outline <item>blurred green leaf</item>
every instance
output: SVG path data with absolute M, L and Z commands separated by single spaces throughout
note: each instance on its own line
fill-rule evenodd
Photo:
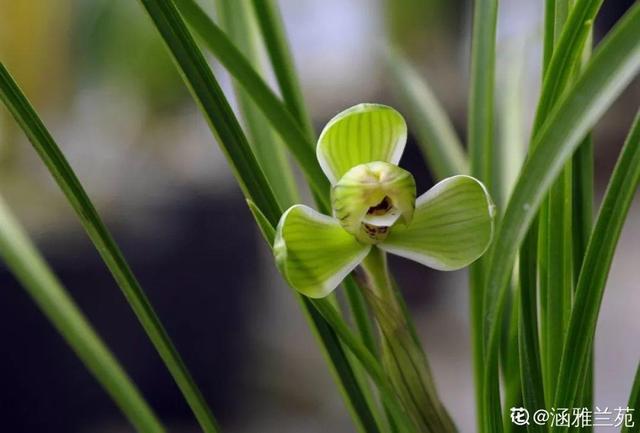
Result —
M 249 93 L 245 91 L 241 84 L 234 80 L 234 88 L 250 139 L 250 143 L 258 160 L 282 207 L 286 208 L 300 201 L 296 183 L 283 144 L 270 125 L 267 119 L 254 104 Z M 244 54 L 257 73 L 263 76 L 260 58 L 261 51 L 258 42 L 259 34 L 251 6 L 247 1 L 227 0 L 216 0 L 220 20 L 229 37 Z
M 615 167 L 605 194 L 587 249 L 576 288 L 575 299 L 567 333 L 558 376 L 558 385 L 554 403 L 555 407 L 573 407 L 577 401 L 581 383 L 590 359 L 589 353 L 593 344 L 598 316 L 610 268 L 619 238 L 631 203 L 640 183 L 640 111 L 639 111 Z M 552 432 L 562 432 L 566 429 L 555 427 Z M 640 5 L 635 10 L 640 17 Z
M 312 189 L 321 201 L 322 210 L 330 209 L 328 197 L 329 184 L 322 172 L 314 153 L 314 143 L 301 128 L 296 119 L 264 81 L 247 60 L 222 31 L 193 0 L 175 0 L 185 19 L 202 40 L 208 49 L 216 56 L 229 72 L 253 99 L 258 107 L 271 123 L 300 165 Z
M 39 117 L 2 63 L 0 63 L 0 97 L 21 127 L 45 165 L 77 214 L 82 225 L 116 281 L 172 376 L 206 432 L 211 433 L 217 432 L 216 422 L 201 393 L 197 387 L 180 356 L 116 243 L 99 215 L 67 160 Z
M 99 382 L 138 431 L 148 433 L 163 433 L 165 430 L 134 384 L 54 275 L 2 199 L 0 197 L 0 256 L 24 288 L 77 355 Z M 42 362 L 46 362 L 46 354 L 42 353 Z M 19 328 L 21 323 L 14 323 Z
M 447 114 L 429 87 L 427 82 L 422 78 L 399 52 L 389 48 L 387 52 L 387 66 L 394 79 L 394 86 L 407 108 L 410 121 L 415 128 L 419 144 L 423 152 L 427 163 L 435 175 L 439 179 L 458 174 L 469 174 L 469 166 L 466 153 L 455 131 Z
M 497 373 L 497 348 L 499 340 L 499 315 L 504 303 L 506 291 L 516 253 L 549 186 L 559 173 L 563 165 L 571 156 L 584 137 L 640 69 L 640 33 L 636 31 L 640 26 L 640 5 L 635 5 L 630 9 L 597 49 L 580 77 L 561 99 L 535 137 L 532 146 L 533 150 L 522 170 L 500 226 L 492 249 L 487 276 L 486 298 L 493 301 L 487 304 L 486 323 L 488 342 L 486 357 L 485 385 L 493 383 L 494 389 L 485 390 L 485 401 L 496 409 L 500 408 Z
M 308 138 L 313 139 L 315 135 L 310 117 L 305 107 L 301 87 L 296 74 L 294 63 L 288 44 L 284 26 L 276 0 L 253 0 L 253 4 L 271 62 L 272 67 L 288 110 L 292 113 L 305 132 Z
M 471 43 L 471 58 L 469 92 L 468 125 L 467 133 L 470 164 L 470 174 L 485 184 L 491 194 L 493 191 L 493 182 L 492 170 L 501 170 L 494 166 L 494 98 L 497 18 L 498 0 L 476 0 L 474 4 Z M 501 433 L 502 425 L 500 410 L 485 410 L 484 386 L 486 386 L 482 379 L 485 371 L 485 334 L 484 324 L 486 296 L 484 287 L 486 258 L 482 258 L 470 267 L 470 299 L 472 343 L 477 418 L 479 433 Z M 496 381 L 492 385 L 497 393 L 499 385 Z
M 627 407 L 633 410 L 633 414 L 638 414 L 640 411 L 640 363 L 636 370 L 635 376 L 632 387 Z M 621 433 L 636 433 L 640 432 L 640 424 L 636 419 L 632 426 L 630 425 L 623 425 L 623 428 L 621 429 Z

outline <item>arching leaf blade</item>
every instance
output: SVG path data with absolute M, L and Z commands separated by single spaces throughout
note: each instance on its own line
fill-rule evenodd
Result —
M 144 433 L 164 433 L 164 428 L 127 374 L 57 279 L 2 199 L 0 197 L 0 256 L 8 267 L 41 310 L 138 431 Z

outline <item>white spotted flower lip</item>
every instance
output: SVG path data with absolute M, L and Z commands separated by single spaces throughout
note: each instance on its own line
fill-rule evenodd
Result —
M 487 250 L 493 235 L 494 206 L 484 185 L 473 177 L 461 175 L 446 178 L 416 199 L 416 186 L 412 175 L 398 166 L 407 139 L 407 128 L 403 117 L 391 107 L 377 104 L 360 104 L 346 110 L 336 116 L 325 126 L 317 145 L 317 155 L 319 163 L 332 185 L 331 198 L 333 217 L 324 215 L 304 205 L 294 205 L 283 214 L 277 228 L 274 250 L 279 269 L 290 285 L 304 295 L 314 298 L 326 297 L 375 247 L 439 270 L 456 270 L 471 264 Z

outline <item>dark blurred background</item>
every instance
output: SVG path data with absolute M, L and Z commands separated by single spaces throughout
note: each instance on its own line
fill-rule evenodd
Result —
M 277 272 L 222 155 L 138 2 L 123 0 L 0 0 L 0 56 L 39 110 L 104 217 L 226 432 L 354 432 L 344 405 L 298 307 Z M 394 85 L 382 66 L 381 48 L 388 37 L 400 46 L 428 80 L 464 138 L 471 2 L 460 0 L 326 0 L 280 0 L 281 7 L 307 101 L 318 130 L 333 114 L 359 102 L 381 102 L 404 108 L 394 97 Z M 4 109 L 0 109 L 0 191 L 28 228 L 56 272 L 172 432 L 199 431 L 186 404 L 60 192 Z M 4 267 L 0 267 L 0 432 L 130 432 L 132 428 Z M 472 432 L 474 420 L 465 272 L 439 273 L 399 259 L 392 262 L 412 310 L 442 394 L 462 432 Z M 607 288 L 596 346 L 596 404 L 614 407 L 625 405 L 635 365 L 640 356 L 640 323 L 634 315 L 640 305 L 637 266 L 640 261 L 640 205 L 633 206 Z M 524 136 L 531 119 L 539 82 L 542 1 L 502 0 L 498 38 L 498 81 L 515 55 L 521 56 Z M 597 187 L 600 196 L 640 100 L 640 86 L 636 81 L 599 125 L 595 135 Z M 433 182 L 412 137 L 402 163 L 415 173 L 422 192 Z M 611 27 L 633 0 L 606 1 L 597 23 L 596 40 Z M 225 72 L 212 62 L 227 91 L 231 88 Z

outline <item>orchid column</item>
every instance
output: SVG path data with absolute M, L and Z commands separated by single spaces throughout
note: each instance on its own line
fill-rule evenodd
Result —
M 332 184 L 331 196 L 333 217 L 323 215 L 306 206 L 294 205 L 282 215 L 277 232 L 274 249 L 279 268 L 290 285 L 304 295 L 314 298 L 324 297 L 333 291 L 347 275 L 360 264 L 365 274 L 364 293 L 379 327 L 382 362 L 386 373 L 404 408 L 420 432 L 452 432 L 456 430 L 439 399 L 421 346 L 411 332 L 407 318 L 392 286 L 387 267 L 386 252 L 402 256 L 439 270 L 455 270 L 469 265 L 484 253 L 492 239 L 494 207 L 484 186 L 474 178 L 462 175 L 447 178 L 416 199 L 416 188 L 413 176 L 397 165 L 405 148 L 407 129 L 403 117 L 390 107 L 374 104 L 360 104 L 337 115 L 324 128 L 317 145 L 317 156 L 320 165 Z

